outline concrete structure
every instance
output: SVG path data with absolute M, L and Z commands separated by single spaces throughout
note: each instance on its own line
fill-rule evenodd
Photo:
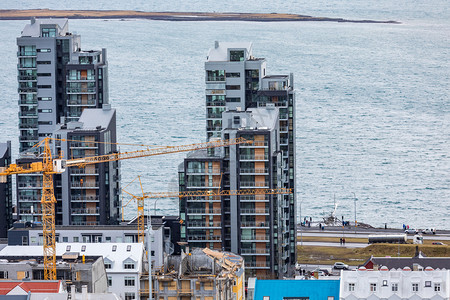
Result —
M 7 238 L 7 231 L 12 225 L 13 220 L 12 213 L 12 180 L 11 176 L 4 176 L 4 178 L 0 180 L 0 238 Z M 6 143 L 0 143 L 0 170 L 10 165 L 11 163 L 11 142 L 9 141 Z
M 240 300 L 244 299 L 245 276 L 244 265 L 242 257 L 229 253 L 216 251 L 207 248 L 203 249 L 195 249 L 190 253 L 179 256 L 169 256 L 163 270 L 161 271 L 156 271 L 153 277 L 153 287 L 154 299 L 163 300 L 176 300 L 193 299 L 216 300 Z
M 21 155 L 17 163 L 28 163 L 36 160 L 36 156 L 30 148 L 45 137 L 71 136 L 75 140 L 116 142 L 115 113 L 109 106 L 106 48 L 100 51 L 81 51 L 81 36 L 69 32 L 67 19 L 32 19 L 31 23 L 27 25 L 17 39 L 18 51 L 18 74 L 20 149 Z M 55 176 L 56 216 L 56 224 L 115 224 L 119 219 L 120 213 L 119 192 L 119 162 L 111 162 L 85 168 L 86 174 L 80 170 Z M 17 179 L 17 193 L 18 219 L 28 221 L 40 220 L 40 205 L 42 178 L 40 174 L 18 174 Z M 101 144 L 88 144 L 76 141 L 53 144 L 54 155 L 63 154 L 67 157 L 77 157 L 96 154 L 116 152 L 115 145 Z M 84 132 L 70 121 L 79 121 L 84 112 Z M 102 107 L 109 109 L 109 113 L 101 113 L 96 110 L 88 110 Z M 77 133 L 70 133 L 70 129 L 78 129 Z M 82 180 L 87 181 L 84 186 L 79 186 Z
M 119 161 L 94 164 L 81 168 L 74 167 L 61 174 L 54 175 L 56 206 L 56 225 L 93 225 L 116 224 L 120 218 L 120 184 Z M 115 110 L 110 108 L 109 104 L 105 104 L 102 109 L 85 109 L 78 122 L 72 122 L 58 125 L 59 129 L 53 132 L 53 136 L 57 139 L 65 139 L 66 141 L 56 140 L 53 144 L 53 152 L 60 154 L 65 158 L 74 158 L 107 154 L 117 152 L 116 145 L 110 143 L 116 143 L 116 115 Z M 19 219 L 27 221 L 40 221 L 40 201 L 42 185 L 42 176 L 38 174 L 23 174 L 17 177 L 18 213 Z M 20 162 L 30 162 L 34 160 L 22 158 Z
M 68 31 L 68 19 L 38 19 L 32 18 L 31 23 L 25 26 L 21 34 L 17 39 L 18 53 L 18 80 L 19 106 L 20 152 L 24 151 L 30 148 L 43 137 L 51 136 L 62 116 L 76 122 L 84 108 L 97 108 L 108 102 L 108 86 L 106 50 L 98 51 L 81 51 L 81 37 Z
M 340 280 L 260 280 L 254 279 L 254 291 L 249 287 L 247 300 L 281 300 L 288 299 L 315 300 L 339 300 L 339 290 Z
M 252 43 L 216 43 L 214 48 L 210 50 L 205 65 L 207 139 L 243 137 L 254 141 L 254 145 L 238 145 L 213 150 L 190 153 L 181 167 L 179 176 L 181 190 L 228 189 L 234 190 L 268 188 L 295 188 L 295 104 L 292 75 L 282 75 L 270 76 L 266 74 L 266 59 L 252 57 Z M 280 278 L 293 275 L 296 258 L 296 207 L 294 194 L 287 195 L 245 196 L 190 198 L 183 198 L 180 204 L 180 216 L 185 222 L 181 237 L 194 246 L 221 249 L 242 255 L 245 259 L 247 276 L 257 276 L 261 278 Z
M 102 267 L 106 272 L 105 285 L 107 282 L 107 291 L 115 294 L 123 299 L 138 299 L 142 288 L 148 278 L 148 265 L 143 244 L 139 243 L 110 243 L 106 244 L 102 243 L 56 243 L 56 256 L 62 256 L 66 254 L 76 253 L 80 257 L 91 257 L 102 256 Z M 0 253 L 0 257 L 4 258 L 13 257 L 20 257 L 33 255 L 37 256 L 42 254 L 42 246 L 6 246 Z
M 449 299 L 450 291 L 450 270 L 435 270 L 429 267 L 422 271 L 413 271 L 407 267 L 403 269 L 394 269 L 390 270 L 383 266 L 377 271 L 373 271 L 361 268 L 356 271 L 342 271 L 340 285 L 340 300 L 346 300 L 367 299 L 371 300 L 386 299 L 392 300 L 409 299 L 413 300 L 426 299 L 440 300 Z
M 107 289 L 107 279 L 102 256 L 98 256 L 85 255 L 82 253 L 70 252 L 70 249 L 57 257 L 57 279 L 68 281 L 80 291 L 83 285 L 87 285 L 89 291 L 104 293 Z M 22 252 L 27 252 L 31 246 L 22 246 L 18 247 L 8 246 L 1 251 L 0 256 L 0 277 L 5 279 L 14 280 L 44 280 L 44 271 L 42 251 L 40 251 L 41 255 L 33 255 L 37 251 L 29 251 L 34 253 L 25 254 Z M 7 249 L 12 247 L 14 249 Z

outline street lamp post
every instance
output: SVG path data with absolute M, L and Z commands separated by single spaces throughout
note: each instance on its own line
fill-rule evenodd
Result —
M 357 222 L 356 211 L 356 200 L 357 200 L 356 196 L 354 192 L 352 192 L 354 196 L 354 207 L 355 221 L 354 225 L 355 231 L 355 235 L 356 233 Z

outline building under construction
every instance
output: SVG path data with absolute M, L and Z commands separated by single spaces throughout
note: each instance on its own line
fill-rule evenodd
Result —
M 192 252 L 185 254 L 184 252 L 179 256 L 168 256 L 163 270 L 156 271 L 152 281 L 154 299 L 175 300 L 201 299 L 208 300 L 237 300 L 244 299 L 244 284 L 245 278 L 244 261 L 242 257 L 231 253 L 215 251 L 207 248 L 202 249 L 196 248 Z

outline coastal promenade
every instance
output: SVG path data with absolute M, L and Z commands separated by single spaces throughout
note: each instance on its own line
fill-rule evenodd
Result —
M 339 18 L 316 17 L 305 15 L 281 13 L 246 13 L 192 12 L 151 12 L 124 10 L 60 10 L 40 9 L 18 10 L 14 9 L 6 10 L 0 10 L 0 20 L 17 20 L 30 19 L 31 17 L 46 18 L 92 19 L 143 19 L 173 21 L 243 21 L 266 22 L 320 21 L 337 22 L 366 23 L 392 23 L 397 24 L 397 21 L 360 20 L 354 20 Z

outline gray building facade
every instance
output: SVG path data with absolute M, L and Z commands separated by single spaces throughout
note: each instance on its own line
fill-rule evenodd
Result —
M 51 141 L 54 156 L 64 155 L 69 158 L 105 154 L 116 151 L 114 144 L 97 144 L 94 142 L 116 142 L 115 110 L 105 127 L 105 120 L 99 112 L 96 116 L 88 112 L 84 120 L 86 131 L 79 130 L 77 123 L 84 111 L 91 109 L 109 108 L 108 79 L 106 49 L 85 51 L 81 50 L 81 37 L 69 31 L 67 19 L 38 19 L 32 18 L 30 24 L 26 25 L 17 41 L 18 48 L 19 120 L 19 147 L 21 154 L 16 163 L 29 163 L 35 161 L 30 148 L 45 137 L 62 138 L 71 138 L 72 142 Z M 120 214 L 119 162 L 100 164 L 80 170 L 73 170 L 54 177 L 56 202 L 56 224 L 113 224 L 118 222 Z M 18 174 L 17 179 L 17 196 L 18 218 L 27 221 L 36 221 L 40 219 L 40 206 L 42 183 L 42 176 L 38 174 Z M 88 124 L 92 117 L 99 124 Z M 69 132 L 68 128 L 77 129 L 77 133 Z M 85 140 L 94 144 L 87 147 Z M 79 138 L 79 142 L 74 141 Z
M 216 150 L 190 153 L 180 168 L 180 190 L 221 189 L 238 190 L 272 188 L 287 188 L 293 190 L 293 194 L 244 196 L 183 198 L 180 204 L 180 217 L 187 222 L 182 230 L 185 240 L 194 246 L 227 250 L 241 255 L 245 258 L 247 276 L 256 276 L 264 278 L 291 276 L 296 262 L 296 211 L 295 188 L 295 101 L 292 75 L 268 75 L 266 71 L 266 59 L 254 57 L 252 53 L 252 43 L 225 43 L 215 42 L 214 48 L 210 49 L 205 65 L 206 127 L 207 139 L 244 137 L 255 142 L 251 145 L 235 145 Z
M 7 230 L 11 227 L 13 222 L 12 207 L 12 181 L 11 176 L 5 176 L 0 182 L 0 238 L 7 238 Z M 0 143 L 0 169 L 8 167 L 11 163 L 11 142 L 9 141 L 5 143 Z

